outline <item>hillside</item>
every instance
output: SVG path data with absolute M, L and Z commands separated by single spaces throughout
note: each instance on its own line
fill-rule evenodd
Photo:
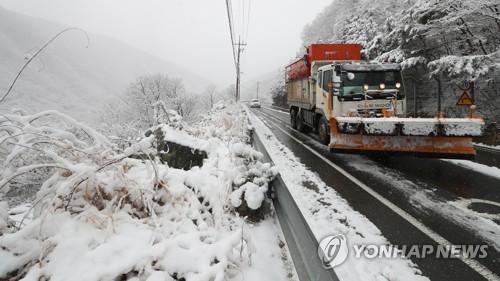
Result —
M 243 80 L 241 87 L 241 100 L 248 100 L 256 98 L 257 88 L 257 82 L 259 87 L 258 91 L 259 95 L 259 99 L 265 102 L 271 102 L 272 97 L 271 96 L 271 92 L 273 85 L 277 82 L 275 81 L 284 78 L 277 69 L 275 70 L 254 78 L 247 80 Z
M 199 77 L 180 67 L 162 60 L 114 39 L 87 33 L 90 41 L 88 45 L 86 35 L 78 30 L 72 30 L 62 34 L 33 60 L 20 77 L 9 96 L 0 105 L 0 112 L 9 112 L 14 106 L 33 112 L 50 109 L 55 109 L 81 119 L 90 119 L 101 107 L 103 102 L 113 98 L 124 91 L 131 82 L 139 75 L 155 73 L 164 73 L 172 77 L 182 78 L 184 84 L 189 91 L 199 91 L 208 83 L 206 79 Z M 4 95 L 23 64 L 25 54 L 34 52 L 45 44 L 56 34 L 68 27 L 60 24 L 19 14 L 0 7 L 0 77 L 0 97 Z

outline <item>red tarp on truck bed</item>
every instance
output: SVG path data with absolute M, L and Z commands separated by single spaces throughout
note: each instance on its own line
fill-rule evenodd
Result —
M 308 50 L 307 54 L 305 54 L 303 59 L 298 60 L 285 68 L 289 79 L 294 80 L 311 76 L 311 70 L 310 68 L 313 61 L 322 60 L 361 60 L 361 46 L 358 44 L 312 44 L 307 48 Z

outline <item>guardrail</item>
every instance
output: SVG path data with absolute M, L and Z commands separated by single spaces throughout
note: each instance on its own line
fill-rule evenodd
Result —
M 317 281 L 329 280 L 340 281 L 333 269 L 328 269 L 324 268 L 318 254 L 318 248 L 319 244 L 296 203 L 282 179 L 279 173 L 272 183 L 274 190 L 274 194 L 273 203 L 285 237 L 298 276 L 300 281 Z M 253 133 L 253 141 L 254 147 L 264 155 L 264 160 L 271 163 L 273 162 L 259 138 L 255 130 Z
M 476 151 L 476 155 L 474 161 L 474 162 L 488 166 L 500 168 L 500 148 L 493 147 L 489 147 L 475 144 L 473 145 Z
M 289 112 L 290 109 L 288 108 L 281 107 L 274 105 L 271 104 L 271 108 L 285 112 Z

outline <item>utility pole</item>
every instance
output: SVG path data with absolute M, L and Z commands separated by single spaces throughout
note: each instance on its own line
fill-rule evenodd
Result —
M 474 81 L 473 81 L 471 82 L 470 83 L 470 96 L 472 104 L 475 105 L 475 96 Z
M 242 43 L 240 37 L 237 44 L 234 44 L 238 46 L 237 55 L 236 69 L 237 73 L 236 86 L 236 101 L 239 101 L 240 99 L 240 73 L 241 75 L 240 68 L 240 55 L 242 50 L 241 46 L 245 46 L 247 44 Z
M 256 97 L 258 100 L 259 96 L 259 82 L 257 82 L 257 90 Z

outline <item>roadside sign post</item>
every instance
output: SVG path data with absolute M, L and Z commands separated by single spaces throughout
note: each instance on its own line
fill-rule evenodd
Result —
M 471 83 L 467 81 L 463 81 L 457 84 L 457 85 L 460 90 L 462 90 L 466 91 L 470 89 L 471 87 Z
M 471 82 L 470 85 L 470 97 L 473 104 L 475 104 L 474 86 L 474 82 Z
M 461 82 L 457 84 L 457 85 L 460 90 L 464 90 L 462 94 L 458 100 L 455 105 L 458 106 L 470 106 L 474 105 L 474 98 L 473 100 L 474 94 L 474 82 L 464 81 Z
M 467 92 L 468 91 L 464 91 L 463 93 L 458 100 L 455 105 L 458 106 L 469 106 L 473 105 L 472 99 L 470 97 Z

